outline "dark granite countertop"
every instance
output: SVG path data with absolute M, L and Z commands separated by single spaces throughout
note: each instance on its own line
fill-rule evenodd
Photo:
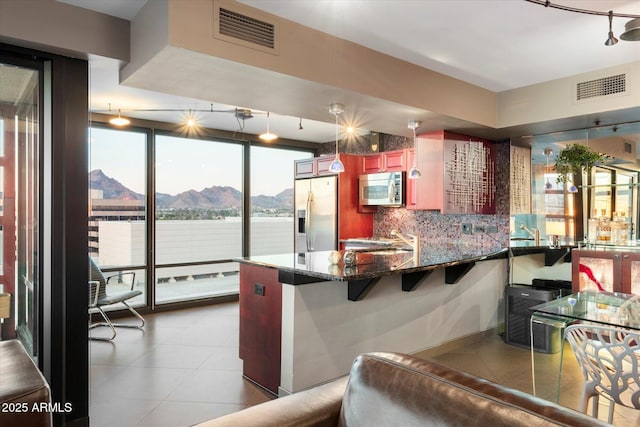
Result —
M 330 251 L 325 251 L 295 254 L 294 253 L 237 258 L 233 261 L 276 269 L 282 272 L 326 280 L 351 281 L 376 278 L 389 275 L 413 273 L 485 260 L 506 257 L 508 249 L 498 245 L 494 246 L 474 246 L 448 244 L 435 246 L 427 245 L 421 248 L 419 259 L 415 258 L 413 251 L 405 251 L 396 253 L 392 250 L 372 251 L 356 251 L 357 256 L 355 266 L 345 266 L 342 260 L 337 264 L 330 264 L 329 259 Z M 345 251 L 339 251 L 341 258 Z

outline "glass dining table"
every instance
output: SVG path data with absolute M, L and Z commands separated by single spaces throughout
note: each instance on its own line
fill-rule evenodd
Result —
M 578 322 L 585 322 L 615 326 L 635 330 L 640 330 L 640 296 L 615 292 L 583 291 L 531 307 L 532 314 L 530 321 L 531 353 L 533 390 L 533 394 L 548 399 L 555 397 L 555 401 L 559 402 L 561 383 L 563 353 L 564 347 L 564 330 L 568 325 Z M 539 356 L 538 366 L 542 365 L 545 373 L 536 375 L 536 356 L 534 348 L 535 333 L 546 329 L 557 331 L 555 335 L 560 341 L 559 345 L 560 351 L 558 356 L 547 355 Z M 548 388 L 552 382 L 548 374 L 551 367 L 557 367 L 557 377 L 553 389 Z M 538 378 L 539 384 L 535 383 Z

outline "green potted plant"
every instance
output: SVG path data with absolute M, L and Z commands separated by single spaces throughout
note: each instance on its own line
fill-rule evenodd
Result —
M 573 180 L 568 176 L 573 173 L 573 176 L 581 174 L 582 172 L 589 173 L 594 165 L 603 163 L 606 159 L 606 155 L 594 151 L 587 146 L 579 144 L 572 144 L 560 151 L 555 160 L 554 168 L 558 173 L 557 182 L 567 183 Z

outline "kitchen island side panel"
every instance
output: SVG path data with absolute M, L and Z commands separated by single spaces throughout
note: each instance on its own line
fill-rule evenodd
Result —
M 455 285 L 444 285 L 444 269 L 437 269 L 420 284 L 414 292 L 401 291 L 401 275 L 384 276 L 363 299 L 357 302 L 347 301 L 347 282 L 331 281 L 295 286 L 283 283 L 282 330 L 282 357 L 280 395 L 293 393 L 347 374 L 356 356 L 364 352 L 383 351 L 414 353 L 460 338 L 497 327 L 503 316 L 502 294 L 507 280 L 506 259 L 481 261 Z
M 240 282 L 239 305 L 240 312 L 239 339 L 239 356 L 243 361 L 243 375 L 277 395 L 280 381 L 281 349 L 282 287 L 278 279 L 278 270 L 250 265 L 242 265 L 240 269 Z

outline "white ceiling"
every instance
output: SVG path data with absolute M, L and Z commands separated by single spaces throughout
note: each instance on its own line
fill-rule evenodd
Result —
M 636 61 L 640 60 L 640 42 L 620 41 L 616 46 L 603 46 L 608 30 L 608 17 L 573 13 L 543 6 L 520 0 L 237 0 L 246 4 L 402 59 L 497 92 Z M 91 60 L 91 84 L 92 110 L 106 110 L 105 100 L 109 99 L 114 108 L 232 109 L 236 107 L 251 108 L 251 105 L 235 106 L 216 104 L 216 100 L 196 100 L 160 94 L 118 85 L 118 65 L 105 60 Z M 299 130 L 299 117 L 283 117 L 272 111 L 270 126 L 272 130 L 284 137 L 323 143 L 333 138 L 332 117 L 327 113 L 327 123 L 314 122 L 303 119 L 304 130 Z M 126 19 L 132 19 L 147 0 L 58 0 L 70 4 L 103 12 Z M 640 0 L 556 0 L 553 2 L 596 11 L 636 14 L 640 15 Z M 201 122 L 208 127 L 233 131 L 239 130 L 239 124 L 233 115 L 202 113 Z M 246 122 L 245 131 L 249 133 L 261 133 L 267 119 L 257 117 Z M 141 117 L 164 121 L 175 121 L 176 114 L 136 114 Z M 613 18 L 613 33 L 619 37 L 628 18 Z

